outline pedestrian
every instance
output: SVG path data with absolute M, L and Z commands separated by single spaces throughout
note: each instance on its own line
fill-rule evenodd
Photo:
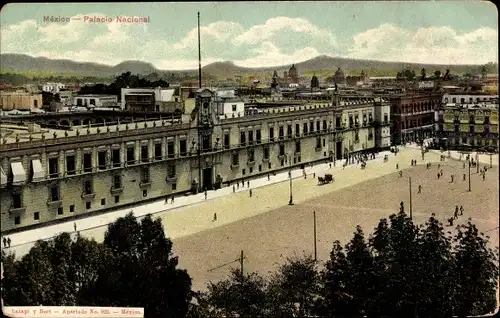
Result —
M 454 179 L 454 175 L 451 175 L 451 183 L 453 183 Z
M 270 180 L 270 174 L 268 172 L 267 176 L 269 182 Z
M 396 169 L 398 170 L 399 169 L 399 165 L 397 163 L 396 165 Z
M 448 219 L 449 225 L 449 226 L 453 226 L 453 221 L 454 221 L 453 217 L 452 217 Z
M 76 233 L 77 229 L 77 226 L 75 221 L 73 225 L 74 225 L 74 230 Z
M 7 239 L 7 244 L 10 249 L 11 246 L 11 239 L 9 236 Z
M 207 191 L 205 188 L 204 193 L 205 200 L 207 200 Z
M 421 192 L 422 187 L 423 186 L 419 185 L 418 190 L 418 194 L 422 193 Z
M 462 216 L 463 214 L 464 209 L 462 205 L 460 207 L 460 214 L 458 215 Z
M 165 204 L 169 203 L 168 202 L 168 194 L 165 198 Z
M 463 164 L 463 169 L 465 169 L 465 161 Z
M 3 243 L 4 247 L 7 247 L 7 241 L 6 237 L 3 237 Z
M 249 189 L 250 185 L 250 182 L 248 180 L 247 182 L 247 186 Z
M 463 177 L 463 181 L 466 181 L 466 175 L 464 172 Z
M 458 214 L 459 210 L 458 204 L 455 208 L 454 217 L 456 220 L 458 218 Z
M 249 193 L 250 199 L 252 196 L 252 188 L 251 190 L 250 188 Z
M 402 171 L 399 171 L 399 176 L 401 179 L 403 172 Z
M 237 181 L 237 189 L 239 189 L 240 185 L 239 186 L 239 181 Z
M 217 213 L 214 213 L 213 220 L 213 222 L 217 221 Z
M 330 162 L 329 167 L 330 170 L 332 168 L 332 164 Z
M 484 169 L 484 172 L 487 172 L 487 167 L 485 165 L 483 169 Z
M 440 169 L 440 164 L 438 164 L 438 169 Z
M 441 168 L 440 173 L 442 177 L 443 175 L 443 170 Z
M 234 183 L 232 189 L 233 189 L 233 193 L 235 193 L 235 189 L 236 191 Z
M 173 195 L 172 194 L 171 203 L 172 205 L 174 202 L 174 200 L 175 196 Z
M 438 171 L 437 176 L 438 181 L 440 178 L 440 173 Z
M 313 179 L 315 179 L 315 173 L 313 173 Z
M 400 213 L 404 213 L 404 203 L 402 200 L 400 203 Z
M 483 171 L 482 178 L 484 182 L 485 179 L 485 173 Z

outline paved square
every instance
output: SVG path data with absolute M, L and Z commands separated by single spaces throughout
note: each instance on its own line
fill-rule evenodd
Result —
M 488 170 L 484 182 L 475 169 L 471 169 L 472 192 L 468 192 L 468 181 L 462 181 L 462 175 L 468 171 L 462 167 L 463 162 L 452 160 L 439 163 L 439 154 L 426 153 L 426 161 L 434 161 L 429 171 L 422 162 L 417 167 L 408 167 L 412 156 L 419 153 L 405 148 L 401 155 L 390 157 L 389 163 L 369 162 L 367 170 L 351 167 L 335 173 L 337 181 L 331 185 L 318 186 L 312 178 L 294 181 L 297 205 L 283 206 L 288 199 L 288 182 L 255 190 L 253 199 L 242 197 L 223 206 L 213 203 L 198 206 L 199 212 L 205 214 L 209 223 L 215 210 L 220 221 L 243 212 L 249 209 L 255 211 L 255 216 L 211 229 L 192 235 L 174 238 L 174 251 L 179 257 L 181 267 L 186 268 L 193 279 L 194 288 L 205 289 L 206 282 L 219 280 L 228 276 L 230 265 L 211 271 L 209 270 L 237 259 L 241 249 L 246 254 L 245 271 L 257 271 L 264 275 L 273 270 L 289 256 L 314 253 L 313 244 L 313 211 L 316 211 L 318 260 L 328 259 L 334 240 L 339 240 L 344 244 L 351 239 L 356 225 L 361 225 L 367 237 L 378 223 L 379 219 L 398 212 L 399 202 L 404 200 L 407 213 L 409 209 L 409 188 L 408 177 L 412 178 L 413 219 L 418 223 L 424 223 L 433 211 L 446 224 L 445 219 L 453 215 L 455 205 L 464 206 L 464 216 L 459 218 L 458 223 L 466 222 L 469 216 L 482 232 L 498 227 L 498 166 Z M 371 179 L 353 186 L 337 190 L 344 183 L 348 185 L 354 180 L 364 179 Z M 498 246 L 498 234 L 496 230 L 488 232 L 494 245 Z M 406 167 L 401 178 L 394 167 L 398 161 L 401 168 Z M 445 174 L 437 181 L 437 172 L 442 169 Z M 270 212 L 257 214 L 258 210 L 267 208 Z M 422 185 L 422 193 L 418 195 L 418 184 Z M 380 178 L 372 179 L 377 175 L 377 171 L 382 171 Z M 389 169 L 395 173 L 383 176 Z M 450 174 L 456 175 L 452 184 Z M 281 207 L 271 209 L 277 202 Z M 167 217 L 165 225 L 170 232 Z

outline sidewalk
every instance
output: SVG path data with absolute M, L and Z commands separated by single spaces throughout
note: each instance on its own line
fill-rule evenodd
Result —
M 169 213 L 180 208 L 207 202 L 211 202 L 215 199 L 242 194 L 247 196 L 250 189 L 254 190 L 264 187 L 285 182 L 289 182 L 288 171 L 284 171 L 270 176 L 270 180 L 266 174 L 255 179 L 247 178 L 243 187 L 240 186 L 233 194 L 232 186 L 222 188 L 218 190 L 207 191 L 207 201 L 204 197 L 204 193 L 200 193 L 196 195 L 182 196 L 176 197 L 173 205 L 170 200 L 166 204 L 164 199 L 134 207 L 135 208 L 120 209 L 108 213 L 90 217 L 76 221 L 70 221 L 45 227 L 12 234 L 8 236 L 12 241 L 12 247 L 4 250 L 14 250 L 18 254 L 28 251 L 31 246 L 38 240 L 45 240 L 54 237 L 63 232 L 74 233 L 74 222 L 77 226 L 77 230 L 81 233 L 85 232 L 85 236 L 91 236 L 97 239 L 103 236 L 108 224 L 112 223 L 118 218 L 124 216 L 132 211 L 136 217 L 140 218 L 148 214 L 160 216 L 165 219 L 165 213 Z M 304 167 L 307 175 L 307 180 L 311 180 L 314 173 L 318 174 L 316 178 L 327 172 L 333 173 L 342 170 L 342 166 L 345 160 L 337 160 L 336 167 L 329 168 L 330 163 L 323 163 Z M 296 168 L 291 171 L 295 184 L 297 179 L 303 179 L 303 170 Z M 368 164 L 378 161 L 382 161 L 385 154 L 391 155 L 389 151 L 378 153 L 375 160 L 369 160 Z M 345 169 L 360 168 L 355 164 L 348 164 Z M 165 228 L 168 236 L 173 237 L 171 232 L 166 225 Z M 247 187 L 247 181 L 250 181 L 250 188 Z M 194 231 L 188 231 L 190 235 Z M 193 230 L 197 227 L 193 225 Z M 90 235 L 92 233 L 96 235 Z

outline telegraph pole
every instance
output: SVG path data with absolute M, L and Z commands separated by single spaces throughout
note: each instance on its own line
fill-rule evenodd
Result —
M 468 170 L 468 190 L 470 193 L 471 189 L 471 166 L 470 159 L 468 159 L 468 167 L 469 165 Z
M 411 181 L 411 177 L 409 177 L 409 207 L 410 219 L 412 219 L 412 192 Z
M 313 212 L 314 230 L 314 260 L 317 261 L 317 241 L 316 224 L 316 214 L 314 210 Z
M 199 87 L 201 90 L 202 86 L 202 78 L 201 59 L 201 46 L 200 27 L 200 13 L 199 11 L 197 15 L 198 19 L 198 58 L 199 64 L 198 73 Z M 200 181 L 201 183 L 201 180 Z
M 292 182 L 292 155 L 290 154 L 288 155 L 289 165 L 289 170 L 290 188 L 290 195 L 289 204 L 290 206 L 294 205 L 293 201 Z
M 490 158 L 490 168 L 492 168 L 492 153 L 489 154 Z

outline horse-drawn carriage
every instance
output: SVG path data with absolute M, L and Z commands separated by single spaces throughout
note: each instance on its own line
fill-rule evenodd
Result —
M 318 177 L 318 184 L 323 185 L 323 184 L 327 184 L 333 182 L 334 180 L 333 176 L 330 174 L 325 174 L 325 176 L 323 177 Z

